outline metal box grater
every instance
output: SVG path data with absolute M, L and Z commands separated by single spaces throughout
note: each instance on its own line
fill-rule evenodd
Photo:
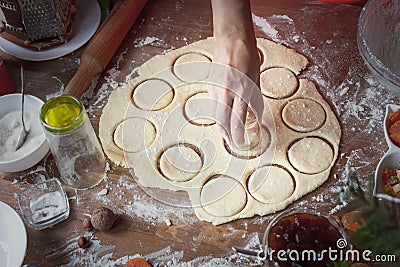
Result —
M 19 45 L 40 50 L 47 47 L 59 45 L 68 41 L 72 34 L 73 17 L 76 10 L 76 5 L 75 0 L 0 0 L 0 36 Z

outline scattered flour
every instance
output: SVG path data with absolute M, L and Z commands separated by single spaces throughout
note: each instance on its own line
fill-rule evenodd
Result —
M 161 42 L 163 41 L 156 37 L 147 37 L 143 39 L 143 38 L 136 39 L 134 42 L 134 47 L 141 47 L 151 44 L 155 42 Z
M 253 22 L 257 27 L 261 28 L 262 31 L 269 37 L 273 40 L 275 41 L 279 40 L 279 34 L 277 30 L 264 18 L 258 16 L 254 14 L 252 14 Z
M 62 94 L 65 88 L 65 85 L 64 84 L 58 77 L 54 76 L 52 78 L 58 81 L 59 85 L 59 90 L 57 92 L 50 94 L 46 95 L 46 100 L 48 100 L 57 96 L 63 95 Z
M 135 76 L 137 74 L 140 67 L 135 67 L 137 68 L 132 69 L 130 73 L 125 77 L 125 83 L 126 83 L 134 77 L 132 76 Z
M 109 187 L 110 195 L 114 194 L 118 197 L 120 204 L 118 207 L 113 204 L 112 199 L 106 196 L 98 196 L 96 201 L 114 207 L 118 213 L 127 215 L 132 218 L 139 218 L 143 221 L 148 223 L 151 225 L 155 225 L 164 224 L 166 218 L 178 221 L 180 225 L 190 225 L 196 222 L 197 220 L 193 215 L 193 210 L 190 208 L 184 208 L 169 205 L 159 201 L 153 197 L 149 199 L 147 195 L 137 194 L 134 192 L 140 192 L 146 189 L 142 189 L 134 182 L 133 178 L 123 173 L 116 184 L 110 181 L 108 185 Z
M 201 266 L 205 267 L 220 266 L 235 266 L 232 262 L 233 260 L 237 263 L 245 263 L 249 266 L 260 264 L 252 262 L 254 260 L 246 257 L 239 257 L 236 255 L 226 255 L 226 258 L 210 257 L 200 257 L 187 262 L 182 262 L 184 255 L 184 251 L 173 251 L 170 246 L 168 246 L 160 250 L 144 255 L 137 254 L 124 256 L 116 259 L 113 257 L 114 245 L 103 245 L 100 240 L 93 236 L 89 237 L 91 243 L 89 247 L 85 249 L 79 248 L 76 241 L 76 238 L 72 238 L 66 241 L 66 246 L 65 248 L 45 257 L 48 259 L 54 258 L 60 255 L 66 255 L 69 259 L 69 263 L 58 266 L 63 266 L 67 267 L 72 266 L 110 267 L 119 266 L 123 266 L 131 259 L 141 257 L 152 263 L 152 267 L 159 267 L 163 266 L 170 267 L 194 267 Z

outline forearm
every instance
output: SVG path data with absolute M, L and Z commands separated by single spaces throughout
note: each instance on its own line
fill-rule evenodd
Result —
M 258 83 L 259 75 L 258 69 L 259 67 L 259 58 L 252 20 L 252 16 L 250 4 L 250 0 L 211 0 L 213 12 L 213 26 L 216 43 L 213 61 L 219 63 L 229 65 L 248 75 L 255 83 Z
M 257 87 L 259 82 L 260 70 L 260 59 L 253 26 L 251 9 L 249 0 L 211 0 L 213 11 L 213 22 L 214 36 L 216 40 L 213 57 L 213 62 L 218 64 L 213 64 L 210 70 L 209 79 L 210 83 L 209 92 L 212 98 L 216 100 L 213 110 L 217 123 L 222 129 L 223 136 L 227 136 L 228 143 L 232 141 L 238 148 L 244 144 L 244 126 L 249 105 L 260 120 L 262 115 L 264 105 L 260 90 Z
M 249 0 L 211 0 L 212 4 L 213 14 L 213 23 L 214 37 L 218 40 L 224 41 L 231 40 L 240 40 L 244 42 L 249 42 L 254 45 L 255 39 L 254 31 L 253 27 L 251 9 Z

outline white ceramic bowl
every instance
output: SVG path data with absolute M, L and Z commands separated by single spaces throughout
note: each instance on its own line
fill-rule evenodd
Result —
M 36 147 L 23 156 L 13 160 L 5 161 L 0 161 L 0 172 L 16 172 L 24 170 L 29 168 L 35 165 L 42 160 L 49 150 L 49 146 L 45 137 L 42 142 Z M 7 113 L 21 109 L 21 94 L 9 94 L 0 97 L 0 118 L 7 114 Z M 40 99 L 34 96 L 30 95 L 25 95 L 25 102 L 24 107 L 26 111 L 31 110 L 36 110 L 39 117 L 41 108 L 44 102 Z
M 400 148 L 392 142 L 389 136 L 388 129 L 388 118 L 390 114 L 400 109 L 400 105 L 391 104 L 387 104 L 386 109 L 385 118 L 383 123 L 385 138 L 389 148 L 388 150 L 381 159 L 378 164 L 375 173 L 375 178 L 374 190 L 373 192 L 376 197 L 382 198 L 396 203 L 400 203 L 400 199 L 395 196 L 388 194 L 384 189 L 384 184 L 382 178 L 385 168 L 391 169 L 396 168 L 400 165 Z
M 400 67 L 399 63 L 400 59 L 400 0 L 369 0 L 365 5 L 361 12 L 358 24 L 358 34 L 357 38 L 359 50 L 361 55 L 371 72 L 384 87 L 396 95 L 400 95 Z

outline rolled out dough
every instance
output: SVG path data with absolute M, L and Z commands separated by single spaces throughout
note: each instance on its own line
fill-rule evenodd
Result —
M 289 204 L 315 189 L 327 180 L 337 157 L 341 132 L 339 124 L 330 107 L 317 91 L 316 86 L 310 81 L 296 77 L 308 63 L 307 59 L 293 50 L 265 39 L 257 38 L 258 46 L 263 61 L 260 68 L 261 88 L 265 105 L 261 128 L 254 128 L 254 115 L 248 114 L 249 121 L 253 121 L 248 125 L 250 149 L 246 151 L 236 150 L 225 144 L 218 127 L 210 117 L 210 111 L 206 103 L 208 98 L 206 81 L 213 54 L 214 38 L 208 38 L 152 58 L 140 67 L 137 77 L 112 92 L 100 118 L 99 135 L 105 152 L 112 161 L 124 167 L 132 168 L 144 190 L 148 187 L 186 191 L 189 195 L 192 206 L 199 219 L 211 222 L 216 225 L 237 219 L 272 213 L 285 208 Z M 254 140 L 252 133 L 262 133 Z M 162 198 L 161 194 L 152 197 Z M 168 197 L 163 202 L 168 203 Z

